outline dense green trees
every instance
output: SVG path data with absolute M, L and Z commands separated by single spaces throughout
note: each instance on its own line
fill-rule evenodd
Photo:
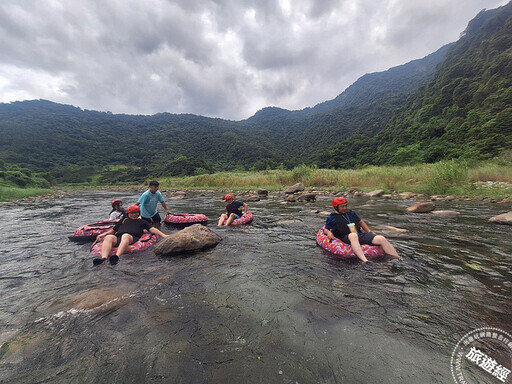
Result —
M 140 182 L 149 177 L 189 175 L 208 173 L 220 170 L 245 169 L 262 170 L 280 167 L 291 168 L 300 164 L 315 164 L 321 167 L 346 168 L 375 164 L 410 164 L 454 158 L 486 159 L 512 147 L 512 2 L 502 8 L 479 13 L 470 23 L 460 40 L 426 57 L 380 73 L 365 75 L 334 99 L 300 111 L 289 111 L 278 108 L 265 108 L 247 120 L 236 122 L 185 114 L 179 115 L 164 113 L 151 116 L 132 116 L 90 111 L 42 100 L 0 104 L 0 161 L 4 161 L 0 175 L 0 181 L 21 186 L 36 183 L 95 183 Z

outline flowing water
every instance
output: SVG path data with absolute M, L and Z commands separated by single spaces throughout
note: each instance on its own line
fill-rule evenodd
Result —
M 381 260 L 370 266 L 334 257 L 315 245 L 315 236 L 326 217 L 310 212 L 315 209 L 329 210 L 330 198 L 321 196 L 314 204 L 283 205 L 275 198 L 249 204 L 256 220 L 248 226 L 217 229 L 215 221 L 224 208 L 219 196 L 190 193 L 185 200 L 167 201 L 172 211 L 205 213 L 210 219 L 208 226 L 224 239 L 216 248 L 182 257 L 156 257 L 150 249 L 123 257 L 118 264 L 93 267 L 89 244 L 75 244 L 66 238 L 80 225 L 107 217 L 110 199 L 116 197 L 128 203 L 137 201 L 137 192 L 80 192 L 71 196 L 47 201 L 34 206 L 3 206 L 0 227 L 4 240 L 0 249 L 0 382 L 21 383 L 450 383 L 450 354 L 462 335 L 479 326 L 492 326 L 511 332 L 512 254 L 512 227 L 488 224 L 487 218 L 506 211 L 506 207 L 475 202 L 439 203 L 439 209 L 456 209 L 461 215 L 450 217 L 406 213 L 407 201 L 351 199 L 350 205 L 373 229 L 386 224 L 407 229 L 408 233 L 384 232 L 404 258 L 400 260 Z M 163 226 L 165 233 L 176 231 Z

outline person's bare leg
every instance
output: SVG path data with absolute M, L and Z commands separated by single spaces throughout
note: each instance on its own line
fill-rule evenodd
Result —
M 226 220 L 227 219 L 227 215 L 226 213 L 222 213 L 220 217 L 218 222 L 218 226 L 222 226 Z
M 107 235 L 104 240 L 102 244 L 101 251 L 101 258 L 104 259 L 108 259 L 108 258 L 113 247 L 117 241 L 117 240 L 116 236 L 112 235 Z
M 365 255 L 359 242 L 358 235 L 355 233 L 351 233 L 347 236 L 351 244 L 351 248 L 358 258 L 364 262 L 368 261 Z
M 132 242 L 133 241 L 133 237 L 129 234 L 126 234 L 126 233 L 122 235 L 121 241 L 118 248 L 116 252 L 116 255 L 119 256 L 126 252 L 127 249 Z
M 376 235 L 372 241 L 372 244 L 381 246 L 386 254 L 387 254 L 396 258 L 400 258 L 396 250 L 391 244 L 385 237 L 381 235 Z
M 237 218 L 236 214 L 232 213 L 227 220 L 228 221 L 224 224 L 227 226 L 231 225 L 232 222 Z

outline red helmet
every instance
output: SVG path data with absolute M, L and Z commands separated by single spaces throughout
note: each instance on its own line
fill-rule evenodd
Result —
M 233 199 L 234 197 L 232 195 L 228 194 L 224 196 L 224 201 L 226 201 L 230 199 Z
M 140 209 L 139 206 L 136 205 L 133 205 L 129 206 L 126 210 L 126 212 L 127 214 L 132 213 L 140 213 Z
M 343 197 L 335 197 L 332 201 L 332 206 L 336 209 L 337 206 L 342 204 L 346 204 L 347 202 L 347 200 Z
M 111 202 L 111 206 L 114 208 L 115 205 L 118 204 L 122 204 L 122 201 L 118 199 L 116 199 Z

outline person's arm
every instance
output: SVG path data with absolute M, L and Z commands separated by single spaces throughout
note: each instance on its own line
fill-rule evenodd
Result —
M 171 213 L 169 209 L 167 207 L 165 202 L 163 201 L 162 200 L 161 204 L 166 211 L 166 214 L 170 214 Z
M 116 233 L 114 231 L 114 229 L 111 229 L 109 230 L 98 235 L 97 235 L 96 239 L 97 241 L 104 237 L 108 235 Z
M 151 227 L 149 230 L 149 232 L 150 232 L 157 235 L 162 236 L 164 238 L 168 237 L 170 235 L 167 235 L 162 232 L 156 228 L 155 227 Z
M 246 214 L 248 211 L 248 205 L 245 203 L 243 203 L 243 207 L 244 209 L 243 214 Z
M 335 239 L 335 238 L 331 231 L 325 228 L 323 230 L 325 235 L 330 239 L 328 240 L 332 240 L 331 241 Z
M 371 232 L 370 228 L 368 226 L 365 221 L 361 220 L 360 223 L 360 225 L 364 232 Z

